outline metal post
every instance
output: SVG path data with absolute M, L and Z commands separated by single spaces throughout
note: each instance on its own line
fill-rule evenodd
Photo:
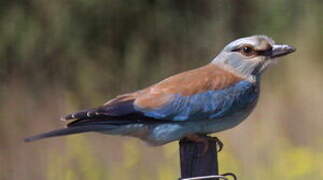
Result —
M 217 175 L 218 173 L 218 166 L 217 149 L 217 145 L 216 141 L 209 138 L 209 144 L 208 148 L 206 152 L 204 152 L 205 144 L 201 143 L 198 142 L 198 143 L 186 140 L 187 139 L 183 139 L 179 142 L 180 148 L 180 156 L 181 174 L 181 178 L 188 178 L 193 177 L 213 175 Z
M 209 180 L 219 180 L 221 179 L 228 180 L 227 176 L 231 176 L 232 178 L 236 180 L 236 176 L 232 173 L 226 173 L 219 176 L 218 161 L 218 155 L 217 157 L 218 150 L 217 146 L 219 141 L 216 137 L 215 139 L 208 137 L 205 138 L 208 139 L 208 147 L 206 152 L 205 149 L 205 144 L 200 142 L 194 142 L 184 139 L 180 140 L 179 144 L 180 148 L 180 157 L 181 175 L 180 179 L 185 180 L 196 180 L 200 179 Z

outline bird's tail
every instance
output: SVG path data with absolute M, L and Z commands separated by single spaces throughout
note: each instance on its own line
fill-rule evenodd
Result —
M 59 129 L 44 133 L 26 138 L 24 140 L 25 142 L 29 142 L 38 140 L 51 137 L 62 136 L 66 135 L 75 134 L 86 132 L 93 132 L 108 131 L 115 128 L 115 126 L 111 125 L 106 126 L 108 125 L 103 126 L 99 125 L 90 125 L 86 126 L 74 126 L 61 129 Z
M 146 117 L 141 114 L 136 113 L 132 113 L 121 116 L 116 116 L 106 115 L 102 113 L 102 108 L 92 108 L 94 109 L 89 109 L 68 115 L 63 118 L 64 121 L 71 121 L 66 126 L 66 128 L 54 130 L 49 132 L 37 135 L 31 137 L 25 138 L 25 142 L 29 142 L 46 138 L 74 134 L 82 133 L 87 132 L 103 132 L 111 134 L 122 134 L 122 132 L 118 133 L 114 131 L 126 125 L 139 123 L 142 124 L 160 123 L 160 121 L 152 118 Z M 127 104 L 122 106 L 118 106 L 118 113 L 123 112 L 128 112 L 121 108 L 129 107 Z

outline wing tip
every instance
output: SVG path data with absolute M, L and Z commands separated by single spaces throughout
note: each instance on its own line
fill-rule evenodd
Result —
M 69 114 L 64 116 L 59 119 L 62 121 L 64 121 L 76 119 L 75 114 L 74 112 L 73 114 Z
M 67 120 L 65 116 L 64 116 L 59 119 L 64 122 Z

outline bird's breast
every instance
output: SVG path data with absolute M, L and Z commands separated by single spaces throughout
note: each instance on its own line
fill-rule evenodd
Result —
M 227 98 L 231 99 L 231 103 L 227 107 L 220 115 L 218 112 L 211 114 L 209 119 L 201 122 L 196 126 L 200 126 L 196 128 L 198 132 L 211 133 L 222 131 L 233 127 L 241 123 L 245 119 L 246 119 L 256 106 L 258 99 L 260 90 L 259 87 L 259 83 L 255 83 L 257 84 L 241 85 L 245 87 L 241 89 L 239 88 L 233 87 L 232 92 L 228 94 Z

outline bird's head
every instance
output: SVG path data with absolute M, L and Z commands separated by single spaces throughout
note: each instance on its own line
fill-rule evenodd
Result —
M 266 36 L 262 35 L 257 35 L 238 39 L 229 43 L 220 53 L 212 62 L 213 63 L 228 69 L 248 79 L 253 80 L 263 72 L 270 65 L 276 62 L 275 59 L 293 52 L 296 50 L 294 47 L 287 45 L 281 44 L 277 44 L 270 38 Z

